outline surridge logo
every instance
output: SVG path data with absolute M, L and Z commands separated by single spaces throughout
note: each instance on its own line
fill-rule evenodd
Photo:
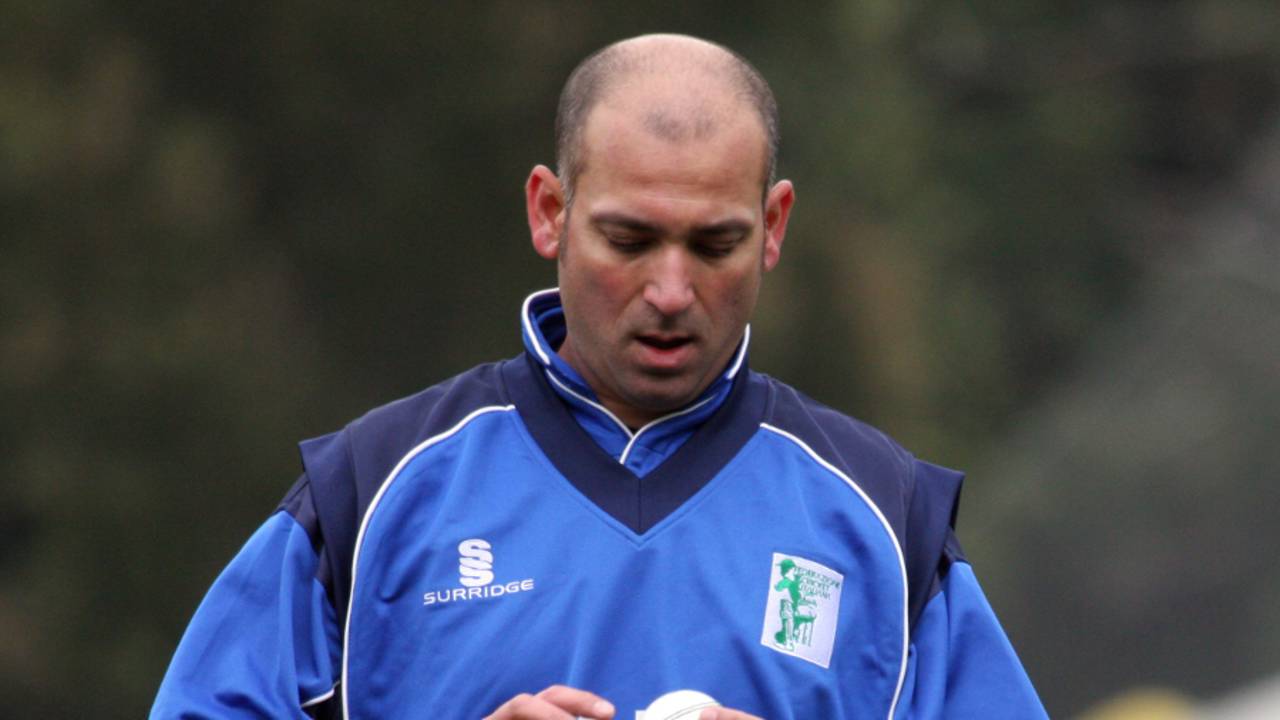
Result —
M 801 557 L 774 553 L 768 598 L 760 643 L 779 652 L 801 658 L 825 668 L 829 666 L 838 619 L 843 575 L 818 563 Z
M 495 584 L 494 559 L 493 547 L 488 541 L 478 538 L 465 539 L 458 544 L 459 563 L 458 567 L 460 587 L 444 588 L 423 593 L 423 606 L 429 606 L 487 598 L 493 598 L 533 590 L 535 586 L 534 578 L 530 578 Z
M 459 544 L 458 549 L 460 557 L 459 564 L 460 583 L 467 587 L 477 587 L 489 584 L 494 580 L 492 569 L 493 556 L 490 543 L 482 539 L 468 539 Z

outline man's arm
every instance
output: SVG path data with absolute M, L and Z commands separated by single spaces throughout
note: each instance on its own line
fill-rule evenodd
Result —
M 321 584 L 316 580 L 317 554 L 307 533 L 288 512 L 278 511 L 259 528 L 211 587 L 186 630 L 158 692 L 150 718 L 201 717 L 244 717 L 307 718 L 304 708 L 323 702 L 333 691 L 340 667 L 340 634 L 336 616 Z
M 948 543 L 948 565 L 937 592 L 926 604 L 913 633 L 907 677 L 895 717 L 900 719 L 953 717 L 1022 720 L 1047 717 L 1034 688 L 979 586 L 971 566 L 960 557 L 958 547 L 953 536 Z

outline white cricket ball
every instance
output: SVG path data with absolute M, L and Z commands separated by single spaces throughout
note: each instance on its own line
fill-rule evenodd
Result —
M 692 690 L 677 690 L 663 695 L 654 700 L 643 713 L 644 720 L 697 720 L 701 711 L 706 708 L 719 706 L 719 703 L 707 694 Z

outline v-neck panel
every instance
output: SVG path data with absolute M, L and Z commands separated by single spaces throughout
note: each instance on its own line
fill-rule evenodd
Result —
M 754 435 L 765 415 L 769 394 L 767 384 L 744 368 L 735 376 L 730 392 L 717 409 L 678 449 L 641 478 L 602 449 L 572 415 L 543 373 L 543 366 L 527 352 L 522 357 L 506 362 L 503 368 L 503 382 L 533 440 L 560 473 L 595 506 L 640 537 L 644 535 L 708 484 Z

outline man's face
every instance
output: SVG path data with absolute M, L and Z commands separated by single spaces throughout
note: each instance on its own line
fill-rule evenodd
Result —
M 563 218 L 558 248 L 559 278 L 568 332 L 559 354 L 591 385 L 603 403 L 628 424 L 635 427 L 694 400 L 729 363 L 756 303 L 763 272 L 776 264 L 791 200 L 790 183 L 779 183 L 762 202 L 762 175 L 765 147 L 761 127 L 748 109 L 704 137 L 673 141 L 657 136 L 631 114 L 601 103 L 590 115 L 582 139 L 586 167 L 577 180 L 572 208 Z

